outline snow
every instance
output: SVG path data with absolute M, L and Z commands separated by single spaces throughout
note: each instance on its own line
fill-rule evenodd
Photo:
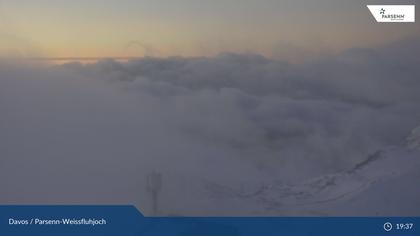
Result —
M 412 206 L 419 206 L 420 198 L 420 189 L 417 184 L 420 178 L 420 153 L 397 147 L 393 147 L 383 151 L 377 152 L 353 168 L 336 174 L 322 176 L 294 185 L 275 183 L 263 186 L 256 186 L 255 190 L 244 193 L 240 189 L 214 184 L 207 184 L 206 188 L 213 194 L 214 201 L 219 203 L 225 201 L 231 202 L 225 206 L 243 206 L 240 214 L 265 215 L 305 216 L 334 215 L 342 216 L 401 215 L 419 215 L 420 209 Z
M 420 147 L 420 126 L 413 130 L 411 134 L 407 139 L 407 144 L 408 148 L 413 149 L 419 149 Z

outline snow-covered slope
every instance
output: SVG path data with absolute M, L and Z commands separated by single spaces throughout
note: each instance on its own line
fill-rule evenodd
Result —
M 420 128 L 416 128 L 408 139 L 408 146 L 391 147 L 377 152 L 369 156 L 363 161 L 348 170 L 339 173 L 322 176 L 297 184 L 291 185 L 276 181 L 247 188 L 228 186 L 206 181 L 204 183 L 206 193 L 202 196 L 215 204 L 223 206 L 221 211 L 214 211 L 215 215 L 221 214 L 230 215 L 301 215 L 309 216 L 320 215 L 363 215 L 367 216 L 376 215 L 420 215 L 420 188 L 418 184 L 420 180 L 420 152 L 418 148 L 420 143 Z

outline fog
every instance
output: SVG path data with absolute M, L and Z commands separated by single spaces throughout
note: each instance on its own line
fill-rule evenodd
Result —
M 26 204 L 135 204 L 146 214 L 150 213 L 150 195 L 146 187 L 146 177 L 153 171 L 162 173 L 163 189 L 159 198 L 160 214 L 176 214 L 183 211 L 201 215 L 211 214 L 216 207 L 223 211 L 223 204 L 215 206 L 201 199 L 198 187 L 207 182 L 244 188 L 274 181 L 293 184 L 313 178 L 346 170 L 362 162 L 370 155 L 383 148 L 400 145 L 411 131 L 420 124 L 420 58 L 420 43 L 416 38 L 374 49 L 353 48 L 332 56 L 324 56 L 297 64 L 266 58 L 260 55 L 223 53 L 215 57 L 187 58 L 183 57 L 155 58 L 148 57 L 126 62 L 103 60 L 90 64 L 83 64 L 76 62 L 59 65 L 44 64 L 37 62 L 2 60 L 0 64 L 0 202 Z

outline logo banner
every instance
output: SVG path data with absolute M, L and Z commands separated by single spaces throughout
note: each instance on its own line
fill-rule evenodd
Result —
M 413 5 L 367 5 L 368 8 L 378 23 L 379 22 L 392 22 L 396 23 L 401 22 L 415 22 L 415 6 Z

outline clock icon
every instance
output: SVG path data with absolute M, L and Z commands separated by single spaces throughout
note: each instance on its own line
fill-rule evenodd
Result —
M 393 227 L 391 223 L 390 222 L 386 222 L 383 226 L 384 230 L 388 232 L 392 230 Z

